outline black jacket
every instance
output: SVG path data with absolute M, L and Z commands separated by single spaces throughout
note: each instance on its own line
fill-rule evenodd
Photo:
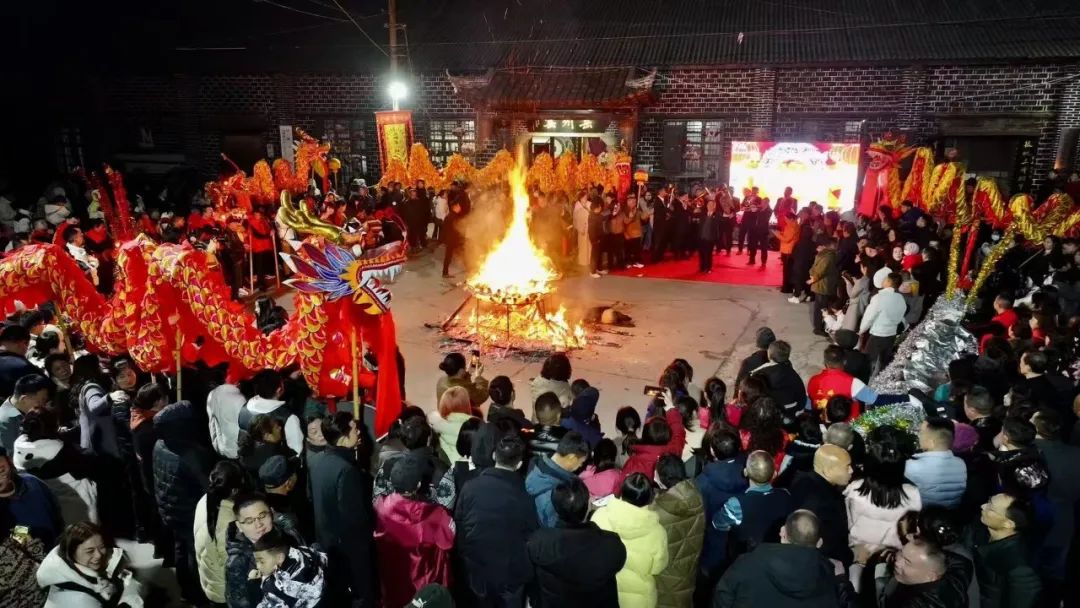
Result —
M 811 510 L 820 520 L 822 541 L 821 550 L 828 558 L 840 560 L 845 566 L 850 566 L 853 560 L 853 555 L 849 545 L 849 527 L 843 490 L 834 486 L 816 472 L 798 473 L 790 488 L 794 508 Z
M 971 561 L 958 554 L 946 550 L 946 572 L 942 578 L 933 582 L 915 585 L 900 584 L 892 577 L 875 581 L 877 596 L 877 607 L 882 608 L 936 608 L 965 607 L 969 605 L 967 590 L 972 580 L 973 568 Z M 870 560 L 864 572 L 873 572 L 879 560 L 876 556 Z
M 796 413 L 805 409 L 807 398 L 805 383 L 794 369 L 790 361 L 763 366 L 755 371 L 751 375 L 765 378 L 769 387 L 768 394 L 783 412 L 786 419 L 794 419 Z
M 1036 605 L 1041 591 L 1041 583 L 1039 577 L 1029 563 L 1027 557 L 1027 551 L 1019 534 L 975 548 L 976 575 L 980 590 L 980 608 L 1029 608 Z
M 742 360 L 736 378 L 735 386 L 733 392 L 738 389 L 739 385 L 743 379 L 750 375 L 751 372 L 768 362 L 767 353 L 766 349 L 759 349 Z
M 25 357 L 9 351 L 0 351 L 0 403 L 13 395 L 15 382 L 24 376 L 32 374 L 45 375 L 43 371 L 29 362 Z
M 529 538 L 539 527 L 534 501 L 526 492 L 523 479 L 519 473 L 493 467 L 482 471 L 473 479 L 464 485 L 455 505 L 456 547 L 463 562 L 465 582 L 476 595 L 487 595 L 518 588 L 532 579 L 532 567 L 526 544 Z
M 714 595 L 713 608 L 747 608 L 761 606 L 771 608 L 823 608 L 840 606 L 838 586 L 832 565 L 826 557 L 815 548 L 786 544 L 767 543 L 759 545 L 753 552 L 740 556 L 721 578 Z
M 562 524 L 558 527 L 537 530 L 528 541 L 528 552 L 535 569 L 540 608 L 619 608 L 615 574 L 626 564 L 626 550 L 618 534 L 600 529 L 591 522 L 580 524 Z
M 154 430 L 158 437 L 153 453 L 154 494 L 162 521 L 176 532 L 193 535 L 193 525 L 196 506 L 200 498 L 206 494 L 209 474 L 215 462 L 215 456 L 211 449 L 197 442 L 199 429 L 196 420 L 193 406 L 188 401 L 182 401 L 166 407 L 154 417 Z
M 339 447 L 329 447 L 323 452 L 310 456 L 310 475 L 316 539 L 332 563 L 336 562 L 343 576 L 347 576 L 352 598 L 362 600 L 362 606 L 373 606 L 377 582 L 374 565 L 372 490 L 372 479 L 356 463 L 352 450 Z

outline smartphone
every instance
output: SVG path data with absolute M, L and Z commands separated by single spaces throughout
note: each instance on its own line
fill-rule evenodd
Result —
M 478 349 L 474 349 L 471 351 L 470 368 L 475 369 L 480 366 L 480 352 Z
M 663 392 L 663 388 L 659 386 L 649 385 L 644 386 L 643 394 L 649 396 L 655 397 L 661 395 Z

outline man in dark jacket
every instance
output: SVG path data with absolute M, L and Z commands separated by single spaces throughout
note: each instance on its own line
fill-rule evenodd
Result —
M 950 606 L 968 606 L 967 589 L 972 579 L 972 570 L 970 562 L 961 556 L 947 553 L 940 547 L 932 542 L 917 538 L 905 544 L 902 549 L 894 554 L 891 571 L 887 564 L 880 561 L 888 552 L 879 553 L 866 566 L 875 576 L 875 594 L 878 608 L 936 608 Z
M 814 454 L 813 472 L 799 472 L 792 484 L 790 490 L 794 507 L 811 511 L 819 517 L 822 543 L 821 550 L 828 557 L 839 561 L 848 568 L 854 559 L 848 541 L 849 531 L 846 506 L 843 490 L 851 480 L 852 472 L 851 458 L 848 451 L 834 445 L 824 444 Z
M 29 374 L 45 375 L 43 371 L 29 362 L 25 356 L 29 348 L 31 337 L 29 330 L 17 324 L 8 324 L 0 327 L 0 402 L 6 400 L 13 394 L 16 381 Z
M 530 537 L 527 544 L 529 554 L 536 571 L 540 608 L 618 608 L 618 597 L 615 575 L 624 567 L 626 559 L 625 547 L 617 534 L 600 529 L 589 520 L 589 490 L 578 480 L 558 485 L 551 492 L 551 499 L 559 519 L 558 527 L 539 530 Z
M 1035 413 L 1032 420 L 1037 432 L 1035 443 L 1048 467 L 1050 474 L 1048 496 L 1053 507 L 1053 526 L 1047 534 L 1042 549 L 1039 561 L 1044 580 L 1051 581 L 1059 585 L 1066 580 L 1066 561 L 1071 543 L 1075 536 L 1075 506 L 1080 503 L 1080 446 L 1069 445 L 1062 441 L 1061 418 L 1055 410 L 1043 409 Z
M 360 439 L 360 430 L 350 412 L 339 412 L 322 420 L 322 431 L 327 443 L 327 449 L 310 457 L 310 481 L 314 512 L 316 540 L 328 556 L 328 594 L 334 605 L 370 608 L 375 606 L 376 581 L 373 538 L 372 479 L 357 466 L 355 452 Z
M 743 359 L 741 363 L 736 378 L 735 385 L 736 391 L 743 379 L 750 375 L 750 373 L 768 362 L 767 349 L 776 339 L 774 332 L 768 327 L 760 327 L 755 334 L 755 346 L 756 350 L 750 355 Z
M 207 491 L 209 475 L 215 461 L 214 452 L 208 447 L 198 442 L 199 433 L 204 427 L 197 419 L 194 407 L 188 401 L 180 401 L 164 408 L 154 416 L 154 430 L 158 438 L 153 451 L 154 492 L 162 522 L 172 532 L 177 577 L 184 600 L 198 605 L 205 601 L 199 582 L 196 565 L 194 539 L 194 521 L 197 502 Z
M 561 439 L 554 455 L 544 457 L 535 462 L 526 479 L 526 490 L 535 502 L 539 525 L 548 528 L 558 525 L 559 519 L 552 502 L 552 490 L 560 484 L 570 482 L 578 478 L 573 472 L 584 466 L 590 452 L 589 447 L 580 433 L 572 430 Z
M 533 407 L 537 422 L 528 438 L 527 453 L 526 459 L 529 464 L 529 468 L 542 457 L 553 455 L 561 439 L 569 432 L 568 428 L 561 426 L 562 407 L 557 394 L 549 392 L 538 396 Z
M 262 599 L 259 579 L 252 579 L 249 574 L 255 569 L 254 544 L 272 529 L 276 529 L 290 539 L 297 546 L 304 546 L 304 541 L 296 529 L 294 520 L 284 514 L 275 512 L 269 504 L 265 496 L 256 493 L 237 496 L 233 504 L 233 513 L 236 519 L 228 525 L 226 541 L 226 600 L 229 608 L 255 608 Z
M 730 608 L 746 606 L 766 606 L 770 608 L 822 608 L 839 606 L 838 584 L 834 566 L 817 548 L 821 541 L 818 518 L 810 511 L 798 510 L 788 516 L 781 530 L 781 542 L 760 544 L 753 552 L 740 556 L 721 578 L 715 592 L 713 608 Z
M 1041 588 L 1040 579 L 1029 563 L 1027 550 L 1020 535 L 1032 522 L 1031 504 L 1026 501 L 1004 494 L 996 494 L 983 507 L 980 521 L 986 526 L 989 536 L 989 542 L 976 544 L 975 559 L 976 576 L 980 591 L 980 607 L 985 608 L 1029 608 L 1035 606 L 1039 599 Z
M 695 482 L 702 496 L 705 509 L 705 521 L 710 523 L 723 508 L 729 499 L 744 492 L 749 485 L 744 473 L 746 462 L 745 455 L 739 454 L 740 444 L 738 436 L 729 431 L 721 430 L 708 435 L 708 448 L 710 457 L 714 459 L 705 466 Z M 727 531 L 722 531 L 711 525 L 706 525 L 703 547 L 699 565 L 699 576 L 695 591 L 695 605 L 703 605 L 707 603 L 726 564 Z
M 524 605 L 525 587 L 532 577 L 532 568 L 526 544 L 528 539 L 539 527 L 534 503 L 526 491 L 518 470 L 524 457 L 525 445 L 517 435 L 511 433 L 500 438 L 494 450 L 495 466 L 484 470 L 464 486 L 457 500 L 454 517 L 457 530 L 455 546 L 463 562 L 464 576 L 463 584 L 475 597 L 474 605 L 481 608 L 519 608 Z
M 777 341 L 768 346 L 767 353 L 769 362 L 752 371 L 750 375 L 763 377 L 768 383 L 769 389 L 768 394 L 784 414 L 785 425 L 790 425 L 794 420 L 797 413 L 804 410 L 807 402 L 807 396 L 805 383 L 794 369 L 790 361 L 791 345 L 785 341 Z

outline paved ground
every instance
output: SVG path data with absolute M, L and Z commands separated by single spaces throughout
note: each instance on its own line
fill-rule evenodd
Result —
M 637 327 L 616 330 L 626 334 L 603 333 L 593 334 L 595 344 L 571 354 L 574 378 L 583 377 L 602 391 L 598 413 L 604 426 L 610 425 L 619 406 L 643 404 L 642 389 L 645 384 L 655 384 L 664 366 L 677 356 L 687 359 L 695 369 L 695 381 L 702 385 L 713 373 L 731 385 L 740 360 L 752 351 L 755 329 L 766 324 L 793 346 L 793 365 L 807 377 L 820 369 L 821 353 L 827 342 L 810 332 L 809 305 L 790 305 L 775 288 L 726 285 L 646 278 L 608 276 L 598 279 L 579 277 L 565 279 L 558 284 L 558 297 L 571 309 L 615 304 L 617 309 L 633 317 Z M 393 307 L 398 333 L 398 340 L 407 363 L 406 386 L 408 400 L 429 410 L 434 407 L 434 388 L 439 364 L 446 349 L 438 331 L 426 328 L 424 323 L 439 323 L 465 298 L 465 291 L 453 284 L 465 278 L 461 270 L 449 281 L 440 278 L 441 249 L 437 257 L 424 253 L 409 262 L 393 288 Z M 527 381 L 539 373 L 540 365 L 511 357 L 500 360 L 485 359 L 485 377 L 505 374 L 513 380 L 519 397 L 517 406 L 529 411 Z

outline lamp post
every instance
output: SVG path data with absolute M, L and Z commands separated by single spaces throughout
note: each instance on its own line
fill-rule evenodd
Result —
M 398 80 L 392 80 L 387 88 L 392 101 L 392 109 L 395 111 L 399 110 L 399 101 L 407 96 L 407 88 L 405 84 Z

